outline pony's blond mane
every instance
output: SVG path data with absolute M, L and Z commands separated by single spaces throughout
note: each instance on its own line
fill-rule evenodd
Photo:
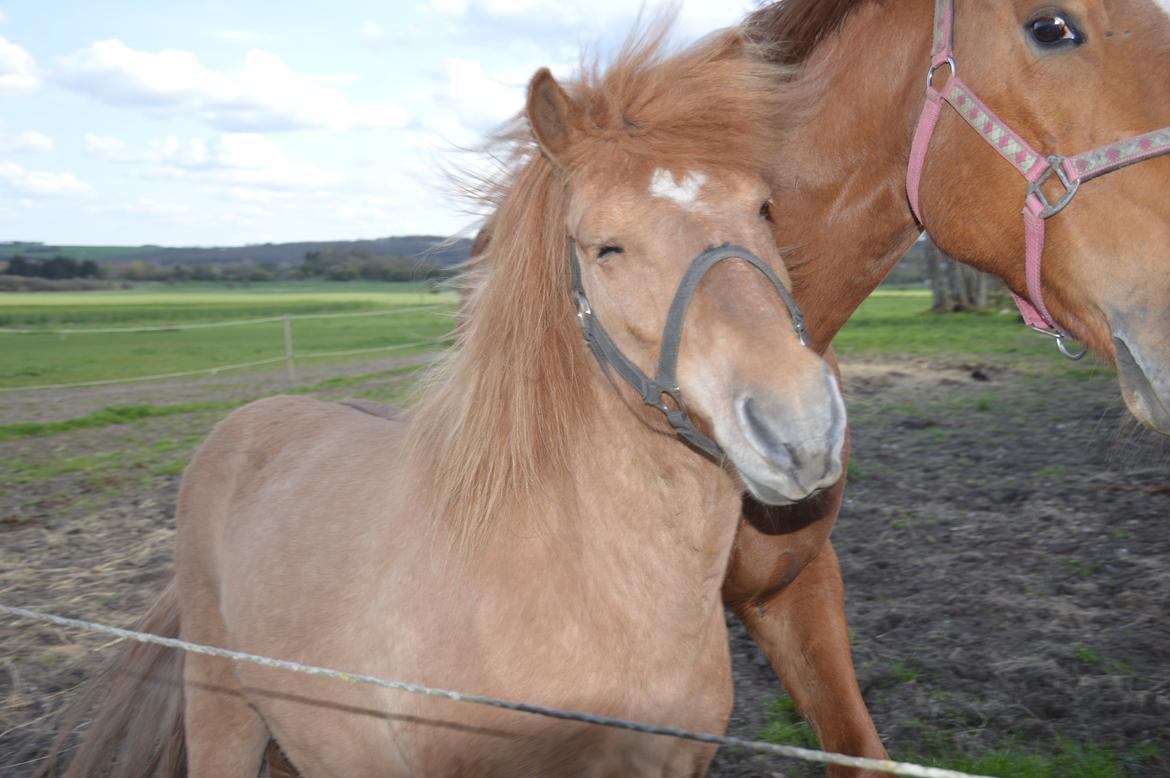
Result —
M 464 550 L 473 550 L 488 528 L 509 516 L 526 514 L 540 496 L 571 491 L 572 450 L 595 405 L 592 359 L 584 344 L 571 301 L 566 229 L 567 188 L 603 143 L 610 160 L 615 150 L 628 158 L 630 170 L 651 163 L 673 169 L 740 170 L 764 172 L 775 155 L 776 125 L 788 122 L 783 91 L 790 72 L 765 60 L 757 46 L 744 42 L 738 33 L 720 33 L 670 57 L 665 48 L 669 24 L 659 24 L 630 38 L 604 72 L 596 63 L 582 67 L 582 76 L 563 85 L 585 117 L 585 136 L 575 141 L 569 158 L 557 166 L 543 155 L 522 115 L 491 138 L 485 150 L 502 162 L 499 176 L 478 181 L 473 194 L 495 210 L 477 243 L 485 247 L 464 278 L 468 285 L 456 344 L 423 382 L 409 437 L 409 452 L 424 474 L 422 487 L 434 521 L 446 523 Z

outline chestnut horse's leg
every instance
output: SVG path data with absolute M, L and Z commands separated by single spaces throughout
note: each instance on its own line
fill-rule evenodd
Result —
M 845 620 L 843 588 L 837 558 L 831 544 L 826 544 L 822 551 L 791 583 L 768 598 L 734 608 L 769 660 L 798 708 L 811 724 L 824 750 L 879 759 L 887 756 L 862 697 L 856 680 Z M 830 766 L 826 774 L 832 778 L 857 778 L 888 775 L 884 773 Z

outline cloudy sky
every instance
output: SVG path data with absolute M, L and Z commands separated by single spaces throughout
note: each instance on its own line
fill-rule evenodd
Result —
M 463 164 L 452 148 L 472 146 L 486 131 L 522 108 L 524 83 L 539 66 L 549 65 L 558 76 L 571 73 L 583 46 L 611 50 L 618 45 L 638 13 L 638 4 L 625 0 L 335 0 L 331 2 L 210 0 L 190 1 L 0 0 L 0 240 L 31 240 L 52 243 L 206 245 L 455 232 L 470 224 L 438 175 L 439 164 Z M 752 5 L 751 0 L 683 0 L 677 37 L 682 42 L 738 20 Z

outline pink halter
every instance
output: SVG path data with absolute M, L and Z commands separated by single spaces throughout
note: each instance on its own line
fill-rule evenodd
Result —
M 909 202 L 919 223 L 923 222 L 919 204 L 919 188 L 926 155 L 945 101 L 1028 181 L 1023 211 L 1025 226 L 1027 299 L 1012 293 L 1026 324 L 1040 332 L 1054 337 L 1062 354 L 1071 359 L 1081 359 L 1085 352 L 1071 353 L 1064 342 L 1069 335 L 1057 324 L 1044 303 L 1041 275 L 1046 220 L 1063 210 L 1073 198 L 1081 183 L 1137 162 L 1170 153 L 1170 127 L 1093 149 L 1075 156 L 1043 155 L 1007 126 L 958 76 L 953 50 L 954 0 L 936 0 L 936 6 L 931 64 L 929 69 L 925 104 L 914 135 L 907 176 Z M 1066 191 L 1056 202 L 1050 202 L 1040 187 L 1055 174 Z M 944 65 L 950 66 L 950 76 L 940 92 L 933 87 L 934 73 Z

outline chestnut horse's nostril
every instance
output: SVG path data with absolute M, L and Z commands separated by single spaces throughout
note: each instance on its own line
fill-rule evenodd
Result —
M 759 401 L 750 396 L 742 398 L 739 402 L 740 417 L 744 432 L 748 440 L 761 456 L 777 464 L 799 470 L 802 465 L 800 456 L 792 446 L 784 441 L 775 418 L 770 416 Z

